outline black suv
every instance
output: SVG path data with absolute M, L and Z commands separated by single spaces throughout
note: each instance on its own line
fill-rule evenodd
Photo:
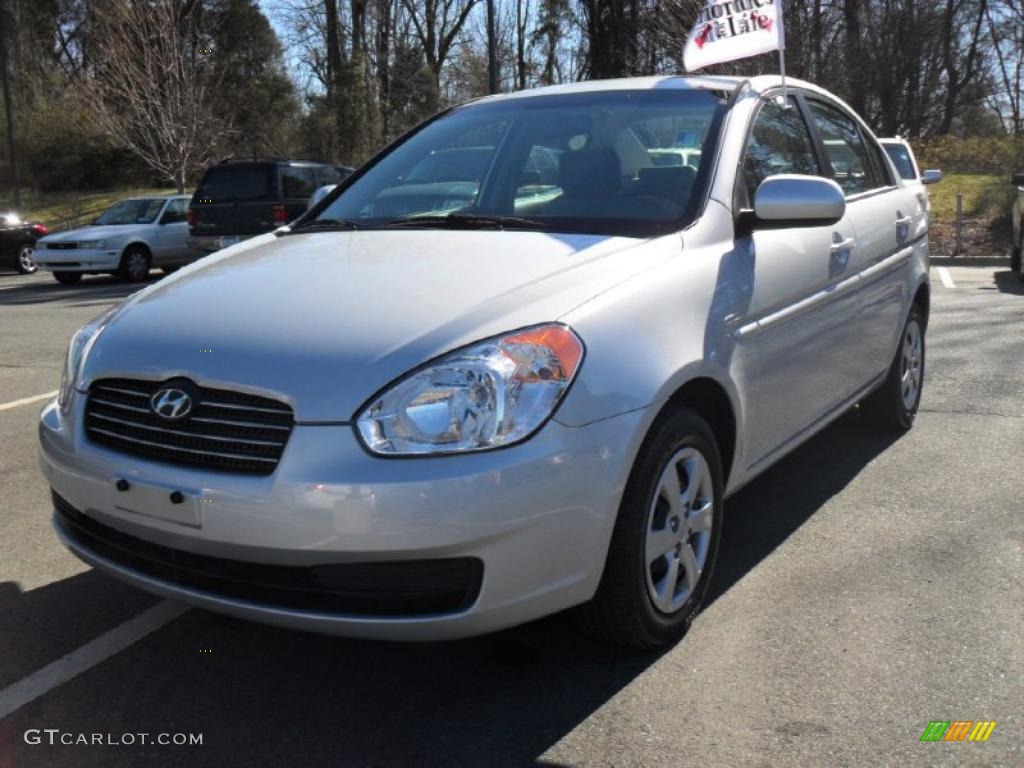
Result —
M 313 192 L 321 186 L 338 184 L 352 172 L 351 168 L 322 162 L 272 158 L 251 160 L 226 160 L 208 168 L 191 200 L 188 215 L 190 231 L 189 245 L 209 253 L 239 241 L 274 229 L 293 220 L 303 213 Z

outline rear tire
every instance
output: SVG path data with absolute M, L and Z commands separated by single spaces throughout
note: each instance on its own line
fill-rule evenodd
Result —
M 121 277 L 129 282 L 140 282 L 146 279 L 149 274 L 151 263 L 150 255 L 146 249 L 136 245 L 126 249 L 122 256 L 118 272 Z
M 82 273 L 76 272 L 59 271 L 57 272 L 52 272 L 54 277 L 58 283 L 66 285 L 77 284 L 82 278 Z
M 18 272 L 22 274 L 34 274 L 38 268 L 34 261 L 34 245 L 31 243 L 25 243 L 19 246 L 15 267 Z
M 921 308 L 915 303 L 912 307 L 900 337 L 900 342 L 886 378 L 880 386 L 860 403 L 860 410 L 866 419 L 881 429 L 903 431 L 907 430 L 912 426 L 918 410 L 922 393 L 925 369 L 925 326 Z
M 1022 273 L 1022 248 L 1020 244 L 1012 246 L 1010 264 L 1011 270 L 1019 275 L 1024 279 L 1024 273 Z
M 703 602 L 711 579 L 721 533 L 723 502 L 723 473 L 719 449 L 712 430 L 702 418 L 689 408 L 677 408 L 661 416 L 642 446 L 632 470 L 617 517 L 601 581 L 594 599 L 576 610 L 578 618 L 586 630 L 604 640 L 647 649 L 674 643 L 684 635 Z

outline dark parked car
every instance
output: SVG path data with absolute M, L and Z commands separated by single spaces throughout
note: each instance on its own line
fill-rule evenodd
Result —
M 322 186 L 338 184 L 352 172 L 351 168 L 314 161 L 276 159 L 230 160 L 208 167 L 189 205 L 189 245 L 202 251 L 211 252 L 256 235 L 270 231 L 295 219 L 306 211 L 308 201 L 316 189 Z
M 23 221 L 14 213 L 0 214 L 0 267 L 12 267 L 22 274 L 33 274 L 37 269 L 34 258 L 35 244 L 38 238 L 48 233 L 47 227 L 39 223 L 32 223 Z

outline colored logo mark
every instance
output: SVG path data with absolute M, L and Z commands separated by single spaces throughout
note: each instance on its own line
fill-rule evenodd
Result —
M 930 721 L 920 738 L 921 742 L 950 741 L 987 741 L 991 735 L 996 725 L 996 721 Z

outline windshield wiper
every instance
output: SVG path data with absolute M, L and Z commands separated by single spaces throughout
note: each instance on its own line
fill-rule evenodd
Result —
M 315 219 L 315 220 L 293 227 L 288 231 L 291 233 L 298 233 L 306 231 L 348 231 L 355 230 L 360 228 L 360 224 L 355 221 L 348 219 Z
M 525 229 L 548 230 L 552 228 L 550 224 L 541 220 L 510 216 L 453 213 L 446 215 L 436 215 L 405 217 L 389 221 L 386 226 L 393 227 L 408 227 L 413 228 L 420 227 L 462 229 Z

